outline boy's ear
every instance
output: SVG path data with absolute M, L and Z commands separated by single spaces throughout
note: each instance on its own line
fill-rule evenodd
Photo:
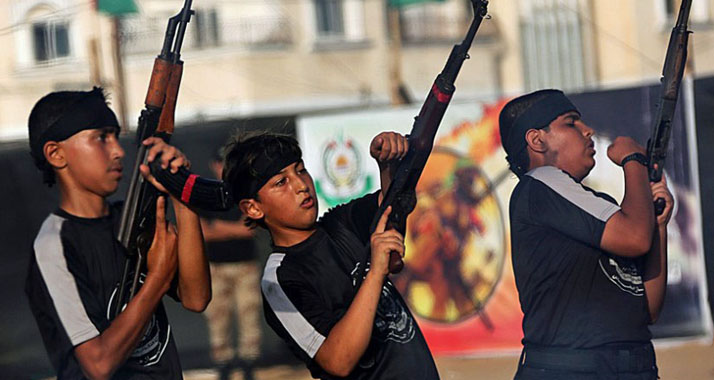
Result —
M 543 138 L 543 133 L 545 133 L 545 129 L 529 129 L 526 133 L 525 137 L 528 147 L 532 150 L 539 153 L 544 153 L 547 149 L 547 145 Z
M 55 141 L 47 141 L 43 147 L 43 153 L 47 161 L 53 168 L 57 169 L 61 169 L 67 165 L 65 158 L 64 151 L 59 143 Z
M 263 218 L 264 214 L 259 204 L 253 199 L 243 199 L 238 203 L 239 208 L 243 214 L 247 217 L 255 220 L 259 220 Z

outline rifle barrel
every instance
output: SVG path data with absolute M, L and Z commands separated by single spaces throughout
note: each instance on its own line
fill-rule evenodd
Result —
M 412 127 L 409 137 L 409 149 L 405 157 L 398 164 L 389 187 L 371 224 L 370 231 L 374 231 L 379 219 L 389 205 L 393 207 L 388 219 L 388 228 L 396 228 L 401 234 L 406 234 L 406 218 L 416 205 L 415 188 L 433 147 L 436 134 L 455 89 L 454 82 L 464 62 L 468 57 L 468 51 L 482 20 L 487 14 L 488 0 L 471 0 L 474 10 L 474 18 L 462 43 L 454 46 L 444 68 L 437 77 Z M 391 273 L 397 273 L 403 268 L 403 262 L 397 253 L 393 251 L 390 255 L 390 262 L 389 269 Z
M 190 21 L 191 15 L 195 12 L 191 10 L 191 6 L 192 0 L 186 0 L 183 8 L 179 15 L 181 20 L 179 24 L 175 42 L 173 52 L 173 63 L 180 63 L 180 53 L 187 25 Z
M 660 89 L 660 95 L 657 106 L 655 117 L 653 121 L 651 134 L 647 145 L 648 167 L 648 175 L 651 182 L 660 182 L 663 173 L 668 144 L 671 134 L 671 130 L 687 58 L 688 40 L 688 22 L 691 5 L 691 0 L 683 0 L 680 6 L 676 23 L 671 32 L 663 67 Z M 655 201 L 655 215 L 660 215 L 665 207 L 665 200 L 660 198 Z
M 686 30 L 689 18 L 692 0 L 683 0 L 678 14 L 677 22 L 675 27 L 684 28 L 686 32 Z

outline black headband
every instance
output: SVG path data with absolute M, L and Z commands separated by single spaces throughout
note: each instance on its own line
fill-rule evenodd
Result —
M 81 131 L 89 129 L 95 129 L 107 127 L 114 127 L 119 128 L 119 124 L 113 111 L 108 107 L 100 88 L 95 88 L 77 101 L 57 120 L 46 129 L 34 142 L 31 147 L 32 153 L 37 157 L 43 157 L 42 149 L 47 141 L 62 141 Z
M 514 156 L 520 152 L 526 146 L 525 135 L 529 129 L 541 129 L 546 127 L 559 116 L 571 111 L 579 112 L 576 106 L 560 91 L 555 90 L 533 104 L 524 112 L 514 120 L 506 140 L 503 145 L 508 155 Z
M 249 183 L 247 187 L 247 193 L 234 198 L 237 200 L 250 198 L 254 198 L 258 192 L 273 176 L 277 174 L 283 169 L 289 165 L 302 159 L 298 151 L 294 152 L 290 151 L 283 152 L 276 156 L 272 156 L 267 152 L 264 151 L 254 162 L 254 177 Z

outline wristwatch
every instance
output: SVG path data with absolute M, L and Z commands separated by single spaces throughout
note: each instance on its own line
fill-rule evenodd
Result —
M 624 167 L 625 164 L 630 161 L 635 161 L 641 164 L 646 167 L 648 167 L 648 161 L 647 157 L 643 154 L 638 152 L 636 152 L 627 156 L 621 161 L 620 166 Z

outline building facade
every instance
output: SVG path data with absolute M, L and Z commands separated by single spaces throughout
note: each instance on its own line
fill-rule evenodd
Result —
M 181 56 L 185 65 L 176 117 L 178 125 L 211 120 L 306 113 L 334 109 L 389 105 L 395 65 L 398 61 L 402 83 L 415 102 L 421 102 L 445 62 L 453 45 L 461 41 L 471 19 L 470 0 L 449 0 L 416 4 L 399 9 L 399 29 L 390 28 L 389 8 L 385 0 L 204 0 L 193 3 L 196 13 L 189 26 Z M 501 0 L 489 3 L 490 19 L 484 21 L 456 84 L 458 97 L 465 99 L 491 98 L 544 87 L 557 87 L 572 91 L 658 80 L 671 27 L 680 0 L 628 0 L 616 2 L 601 0 Z M 126 123 L 133 128 L 143 103 L 154 58 L 160 50 L 168 17 L 176 13 L 184 3 L 179 0 L 135 0 L 140 12 L 116 20 L 96 12 L 93 0 L 7 0 L 0 2 L 0 43 L 5 49 L 0 58 L 0 140 L 25 139 L 27 117 L 32 106 L 46 92 L 65 89 L 86 89 L 101 84 L 113 95 L 123 82 Z M 692 69 L 698 76 L 714 71 L 711 13 L 713 0 L 695 1 L 692 7 Z M 119 41 L 124 80 L 118 80 L 114 41 Z M 394 49 L 392 30 L 400 30 L 401 49 Z M 112 99 L 113 108 L 122 103 L 122 99 Z

